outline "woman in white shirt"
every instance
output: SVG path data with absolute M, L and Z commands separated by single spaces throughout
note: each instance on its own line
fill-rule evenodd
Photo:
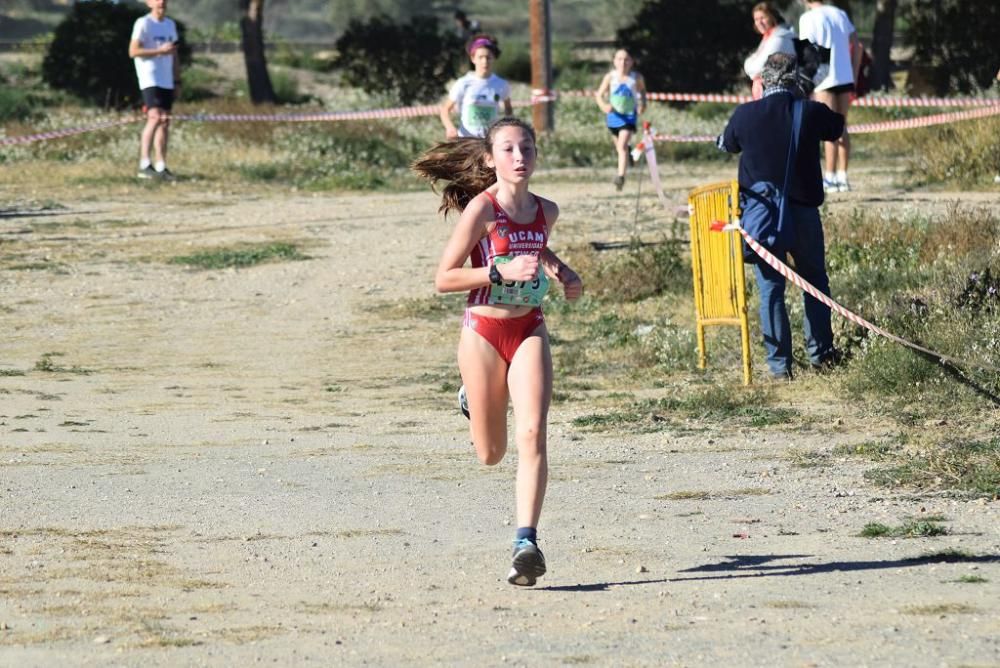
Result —
M 752 82 L 752 94 L 754 99 L 760 99 L 763 94 L 763 86 L 761 82 L 761 71 L 768 57 L 775 53 L 785 53 L 794 56 L 796 52 L 794 45 L 795 33 L 776 9 L 771 2 L 758 2 L 753 9 L 753 16 L 754 28 L 762 37 L 761 41 L 755 52 L 746 59 L 744 65 L 744 70 Z

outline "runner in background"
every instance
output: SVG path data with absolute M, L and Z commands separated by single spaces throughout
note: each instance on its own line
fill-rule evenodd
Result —
M 134 59 L 138 82 L 140 87 L 147 119 L 141 134 L 139 170 L 137 176 L 144 179 L 158 178 L 169 179 L 174 178 L 166 165 L 169 131 L 170 114 L 180 81 L 180 67 L 177 49 L 179 38 L 175 23 L 165 16 L 167 0 L 145 0 L 151 12 L 135 21 L 129 46 L 129 57 Z M 155 163 L 151 162 L 150 155 L 155 150 Z
M 474 69 L 459 79 L 452 85 L 447 98 L 441 106 L 440 116 L 447 138 L 464 137 L 483 137 L 489 125 L 500 116 L 501 103 L 505 117 L 513 114 L 509 82 L 492 73 L 494 61 L 501 54 L 496 38 L 486 34 L 477 34 L 469 41 L 466 50 Z M 458 127 L 452 122 L 451 114 L 457 110 L 459 117 Z
M 854 26 L 844 11 L 818 0 L 799 0 L 807 10 L 799 19 L 799 37 L 831 50 L 828 75 L 816 87 L 814 99 L 825 104 L 833 111 L 843 115 L 846 121 L 862 57 L 862 48 Z M 826 192 L 845 192 L 851 190 L 847 174 L 850 152 L 850 140 L 846 129 L 840 139 L 834 142 L 824 142 L 825 164 L 823 185 Z
M 755 30 L 762 36 L 760 43 L 754 53 L 745 60 L 744 67 L 745 72 L 752 82 L 752 96 L 755 101 L 763 96 L 763 85 L 761 81 L 761 72 L 768 57 L 774 53 L 785 53 L 794 56 L 796 52 L 794 43 L 795 33 L 771 2 L 759 2 L 753 8 L 753 21 Z
M 613 182 L 617 190 L 621 191 L 623 187 L 627 168 L 632 161 L 630 142 L 638 128 L 638 116 L 643 113 L 646 107 L 646 89 L 644 80 L 641 74 L 634 70 L 634 60 L 626 50 L 620 49 L 614 53 L 612 70 L 604 76 L 598 89 L 595 93 L 596 102 L 606 116 L 606 125 L 615 138 L 614 143 L 618 158 L 617 174 Z
M 558 205 L 529 192 L 529 180 L 536 166 L 535 134 L 531 126 L 517 118 L 502 118 L 488 129 L 484 138 L 460 138 L 439 144 L 414 161 L 413 170 L 431 182 L 449 181 L 442 194 L 441 211 L 461 214 L 441 257 L 434 283 L 440 293 L 469 292 L 458 349 L 458 362 L 464 385 L 459 393 L 459 407 L 470 420 L 470 433 L 479 460 L 488 467 L 500 463 L 507 450 L 507 404 L 513 407 L 517 453 L 516 496 L 517 529 L 508 583 L 531 587 L 547 568 L 537 541 L 537 528 L 548 479 L 547 452 L 547 418 L 552 392 L 552 362 L 545 322 L 540 305 L 552 279 L 562 284 L 567 301 L 579 298 L 584 290 L 580 278 L 548 248 L 548 240 L 559 213 Z

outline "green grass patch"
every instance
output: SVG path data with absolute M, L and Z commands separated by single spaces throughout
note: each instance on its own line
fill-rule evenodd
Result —
M 1000 497 L 1000 437 L 987 441 L 980 440 L 949 442 L 929 445 L 916 452 L 900 452 L 887 461 L 888 465 L 866 472 L 865 477 L 880 486 L 909 488 L 921 491 L 941 491 L 946 490 L 978 496 Z
M 717 491 L 695 490 L 681 490 L 674 492 L 653 496 L 654 500 L 666 500 L 675 501 L 694 500 L 699 501 L 724 499 L 729 500 L 757 496 L 771 495 L 772 491 L 766 488 L 752 487 L 730 490 Z
M 706 420 L 714 422 L 733 422 L 755 427 L 763 427 L 786 424 L 798 414 L 794 409 L 769 406 L 774 399 L 768 391 L 756 388 L 750 390 L 724 385 L 711 385 L 703 390 L 685 395 L 637 401 L 616 411 L 579 416 L 572 421 L 574 426 L 601 431 L 608 431 L 621 428 L 637 429 L 641 431 L 655 431 L 668 427 L 673 419 Z
M 296 245 L 289 243 L 270 243 L 250 246 L 243 246 L 231 248 L 219 248 L 198 252 L 190 255 L 176 256 L 170 259 L 169 263 L 185 265 L 205 270 L 232 268 L 244 268 L 269 262 L 305 260 L 309 258 L 298 250 Z
M 973 575 L 964 575 L 954 580 L 948 581 L 949 582 L 964 584 L 982 584 L 990 582 L 987 578 L 981 576 Z
M 53 358 L 63 356 L 63 353 L 54 352 L 44 353 L 32 368 L 36 371 L 48 373 L 57 373 L 87 375 L 94 373 L 94 370 L 75 366 L 68 367 L 60 365 L 53 361 Z
M 948 529 L 934 521 L 909 521 L 894 527 L 879 523 L 867 523 L 859 535 L 868 538 L 913 538 L 932 537 L 948 535 Z

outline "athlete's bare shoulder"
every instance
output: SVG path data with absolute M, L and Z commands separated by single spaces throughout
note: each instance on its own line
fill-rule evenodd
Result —
M 555 222 L 559 215 L 559 207 L 554 201 L 536 195 L 541 206 L 547 223 L 550 225 Z

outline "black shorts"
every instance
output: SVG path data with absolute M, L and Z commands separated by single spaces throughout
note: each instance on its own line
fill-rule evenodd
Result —
M 637 129 L 635 125 L 629 124 L 613 128 L 608 128 L 610 133 L 611 133 L 617 137 L 619 133 L 623 130 L 627 130 L 635 134 Z
M 141 90 L 144 106 L 148 109 L 158 108 L 167 111 L 171 111 L 174 99 L 174 90 L 158 87 L 149 87 Z
M 852 93 L 855 89 L 854 83 L 850 83 L 834 86 L 817 92 L 836 94 Z

